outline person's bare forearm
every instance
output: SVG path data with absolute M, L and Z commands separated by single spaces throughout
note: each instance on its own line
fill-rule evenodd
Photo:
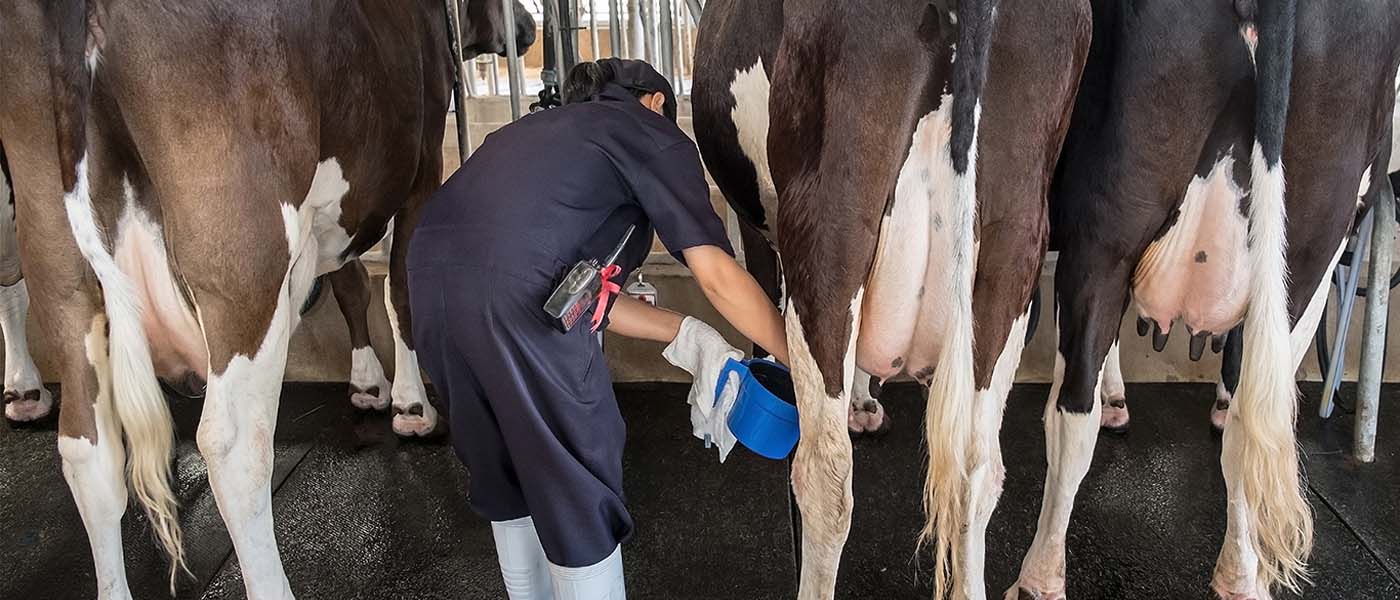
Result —
M 749 273 L 725 252 L 714 246 L 702 246 L 686 250 L 684 254 L 703 292 L 718 312 L 746 337 L 770 352 L 782 363 L 789 364 L 785 330 L 781 316 L 767 295 Z
M 666 343 L 670 343 L 678 333 L 684 316 L 675 312 L 658 308 L 624 294 L 618 296 L 609 314 L 609 331 L 628 337 Z

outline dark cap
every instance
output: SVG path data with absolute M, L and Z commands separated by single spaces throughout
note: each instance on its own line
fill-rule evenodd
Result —
M 647 94 L 659 92 L 664 96 L 663 113 L 673 122 L 677 120 L 677 101 L 672 87 L 668 80 L 645 61 L 628 59 L 606 58 L 596 62 L 600 68 L 612 76 L 605 78 L 635 93 L 643 93 Z

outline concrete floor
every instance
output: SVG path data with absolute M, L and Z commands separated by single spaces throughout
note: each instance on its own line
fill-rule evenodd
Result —
M 466 473 L 442 441 L 400 441 L 389 433 L 387 417 L 352 411 L 340 384 L 287 385 L 279 418 L 273 490 L 277 533 L 293 589 L 300 598 L 503 598 L 488 526 L 465 507 Z M 618 388 L 629 431 L 626 471 L 627 494 L 639 528 L 624 550 L 630 598 L 766 599 L 794 597 L 796 571 L 786 465 L 739 450 L 722 466 L 689 435 L 684 385 L 635 385 Z M 1126 435 L 1101 438 L 1068 534 L 1070 598 L 1204 598 L 1224 526 L 1224 491 L 1218 466 L 1219 436 L 1210 432 L 1205 418 L 1213 390 L 1202 384 L 1129 384 L 1134 429 Z M 1322 424 L 1314 416 L 1314 401 L 1305 400 L 1300 424 L 1317 527 L 1312 584 L 1302 597 L 1349 599 L 1400 598 L 1400 410 L 1393 410 L 1400 387 L 1386 387 L 1378 462 L 1362 466 L 1348 459 L 1350 414 Z M 0 598 L 92 598 L 95 584 L 85 533 L 61 476 L 52 421 L 27 428 L 0 427 L 0 566 Z M 920 392 L 898 384 L 885 396 L 896 427 L 887 437 L 856 442 L 855 519 L 843 560 L 838 598 L 928 598 L 928 557 L 915 557 L 922 461 Z M 987 537 L 987 579 L 994 598 L 1012 582 L 1035 529 L 1045 465 L 1040 413 L 1048 387 L 1029 383 L 1013 390 L 1002 435 L 1008 473 L 1006 488 Z M 199 403 L 177 399 L 173 404 L 180 437 L 177 474 L 191 575 L 180 578 L 177 598 L 243 598 L 240 575 L 193 443 Z M 145 520 L 131 512 L 124 523 L 128 572 L 136 598 L 167 598 L 165 564 L 154 550 Z M 1317 385 L 1303 385 L 1305 396 L 1316 397 Z

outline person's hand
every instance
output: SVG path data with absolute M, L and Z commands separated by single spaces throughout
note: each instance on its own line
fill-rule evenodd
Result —
M 727 421 L 739 391 L 740 378 L 737 372 L 730 372 L 721 397 L 716 398 L 716 386 L 721 372 L 730 359 L 738 361 L 743 359 L 744 353 L 733 347 L 715 330 L 707 324 L 692 317 L 685 317 L 678 334 L 662 354 L 672 364 L 685 370 L 694 377 L 688 400 L 690 407 L 693 434 L 698 438 L 714 443 L 719 446 L 722 463 L 734 445 L 735 439 L 729 430 Z

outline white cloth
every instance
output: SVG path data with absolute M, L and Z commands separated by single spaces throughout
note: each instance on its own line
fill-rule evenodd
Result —
M 554 600 L 626 600 L 621 551 L 619 545 L 608 557 L 597 563 L 585 567 L 571 568 L 550 564 L 549 569 L 554 589 Z
M 728 418 L 737 399 L 741 380 L 738 372 L 731 373 L 720 397 L 716 400 L 716 385 L 720 374 L 729 359 L 743 360 L 744 353 L 728 344 L 718 332 L 704 322 L 692 317 L 686 317 L 675 340 L 663 351 L 663 358 L 694 376 L 689 398 L 693 434 L 698 438 L 718 446 L 721 464 L 725 460 L 737 441 L 728 426 Z
M 509 600 L 551 600 L 554 596 L 550 568 L 531 517 L 527 517 L 501 522 L 492 522 L 492 530 L 503 580 Z

